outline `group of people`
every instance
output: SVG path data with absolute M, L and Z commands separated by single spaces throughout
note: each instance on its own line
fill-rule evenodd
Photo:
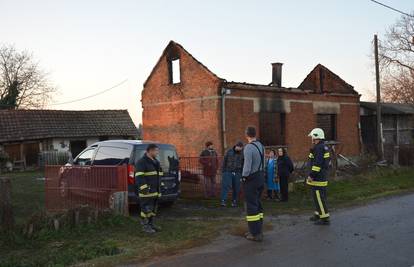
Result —
M 246 218 L 249 231 L 245 234 L 246 240 L 257 241 L 263 241 L 263 222 L 264 214 L 261 199 L 266 183 L 267 189 L 267 197 L 270 199 L 279 198 L 280 191 L 280 201 L 288 201 L 288 183 L 289 177 L 293 170 L 293 164 L 287 154 L 285 149 L 271 150 L 268 155 L 268 159 L 265 158 L 265 148 L 256 138 L 256 128 L 251 126 L 246 129 L 245 134 L 247 141 L 246 146 L 241 142 L 236 143 L 233 147 L 226 152 L 223 160 L 222 173 L 221 205 L 225 207 L 230 187 L 232 191 L 232 206 L 236 207 L 238 203 L 238 198 L 241 186 L 243 189 L 246 206 Z M 161 230 L 154 222 L 159 194 L 160 178 L 163 174 L 160 164 L 157 158 L 159 150 L 156 144 L 150 144 L 142 158 L 137 162 L 135 177 L 140 207 L 143 230 L 148 233 L 154 233 Z M 330 153 L 325 141 L 324 130 L 315 127 L 309 134 L 312 139 L 313 146 L 310 151 L 309 158 L 310 171 L 305 183 L 311 186 L 315 209 L 315 214 L 309 219 L 319 225 L 329 225 L 330 216 L 327 208 L 326 189 L 328 184 L 327 173 L 330 161 Z M 200 155 L 200 162 L 203 167 L 206 195 L 211 197 L 215 195 L 215 179 L 219 161 L 212 142 L 206 142 L 206 148 Z
M 280 148 L 276 150 L 272 149 L 270 151 L 264 165 L 268 199 L 276 199 L 282 202 L 288 201 L 288 185 L 289 177 L 294 168 L 292 162 L 284 148 Z M 227 199 L 230 189 L 232 198 L 231 207 L 237 207 L 241 184 L 242 174 L 244 162 L 244 156 L 243 152 L 244 146 L 243 142 L 239 141 L 225 153 L 222 164 L 221 191 L 221 206 L 227 207 Z M 205 191 L 207 197 L 215 197 L 215 179 L 219 163 L 216 151 L 214 150 L 212 141 L 209 141 L 205 143 L 206 148 L 200 153 L 200 162 L 203 168 Z

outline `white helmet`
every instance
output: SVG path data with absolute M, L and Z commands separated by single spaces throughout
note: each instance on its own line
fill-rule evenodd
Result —
M 312 139 L 325 139 L 325 135 L 323 130 L 320 128 L 314 128 L 309 134 L 308 136 L 312 137 Z

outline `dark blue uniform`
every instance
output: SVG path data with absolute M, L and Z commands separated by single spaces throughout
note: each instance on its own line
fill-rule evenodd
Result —
M 157 205 L 156 205 L 158 197 L 160 196 L 160 178 L 163 174 L 159 161 L 155 159 L 154 160 L 150 158 L 145 154 L 137 163 L 135 176 L 137 188 L 137 192 L 140 206 L 141 210 L 141 217 L 151 223 L 153 217 L 156 215 Z
M 307 184 L 312 187 L 312 194 L 316 208 L 315 213 L 322 220 L 329 220 L 329 214 L 327 206 L 327 198 L 326 191 L 328 183 L 327 179 L 328 171 L 330 160 L 330 152 L 329 148 L 324 141 L 321 141 L 312 148 L 309 157 L 310 166 L 311 170 L 309 175 L 312 179 L 312 181 L 307 180 Z

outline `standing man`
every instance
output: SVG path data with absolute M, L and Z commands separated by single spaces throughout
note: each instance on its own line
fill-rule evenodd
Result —
M 313 147 L 311 150 L 309 155 L 311 170 L 306 182 L 312 189 L 312 195 L 316 208 L 314 216 L 311 217 L 310 220 L 315 222 L 316 225 L 330 225 L 330 217 L 327 206 L 327 186 L 328 184 L 327 177 L 330 159 L 330 154 L 329 149 L 324 140 L 325 138 L 324 131 L 319 128 L 315 128 L 310 132 L 308 136 L 312 138 Z
M 237 203 L 238 197 L 240 190 L 240 181 L 242 176 L 243 162 L 243 142 L 238 142 L 235 146 L 227 151 L 224 157 L 222 169 L 222 183 L 221 202 L 221 206 L 225 207 L 226 205 L 227 196 L 230 186 L 232 189 L 232 207 L 237 207 Z
M 205 143 L 205 149 L 201 152 L 199 161 L 203 168 L 204 181 L 205 189 L 205 196 L 208 197 L 215 197 L 215 192 L 216 176 L 219 162 L 218 159 L 217 153 L 214 149 L 213 144 L 211 141 L 209 141 Z
M 256 127 L 248 126 L 245 133 L 248 143 L 244 149 L 244 162 L 242 174 L 243 187 L 246 204 L 246 212 L 247 214 L 246 219 L 248 224 L 249 232 L 244 236 L 251 241 L 263 241 L 263 234 L 262 230 L 263 226 L 263 209 L 261 201 L 261 196 L 263 192 L 265 180 L 264 159 L 265 152 L 264 147 L 260 142 L 256 140 Z
M 137 162 L 136 166 L 135 181 L 136 179 L 139 203 L 141 210 L 140 214 L 144 232 L 149 233 L 154 233 L 162 229 L 154 224 L 154 217 L 156 216 L 157 206 L 157 201 L 160 194 L 160 179 L 163 174 L 160 163 L 156 158 L 159 153 L 159 149 L 157 145 L 153 144 L 149 144 L 143 157 Z

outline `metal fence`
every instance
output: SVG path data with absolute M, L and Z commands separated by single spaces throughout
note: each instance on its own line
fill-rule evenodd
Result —
M 92 208 L 100 210 L 109 209 L 115 210 L 120 213 L 127 213 L 128 203 L 128 178 L 127 166 L 94 166 L 90 167 L 68 166 L 45 166 L 45 202 L 47 211 L 62 211 L 72 209 L 81 206 L 88 206 Z

